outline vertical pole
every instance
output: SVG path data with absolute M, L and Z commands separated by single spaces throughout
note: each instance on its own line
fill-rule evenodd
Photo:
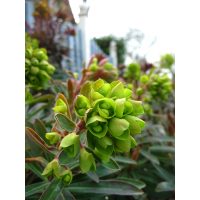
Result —
M 118 63 L 117 62 L 117 49 L 116 42 L 115 41 L 111 41 L 110 43 L 109 52 L 110 55 L 113 59 L 113 66 L 117 68 Z
M 78 26 L 82 31 L 83 37 L 81 38 L 83 38 L 84 60 L 86 63 L 86 65 L 89 61 L 91 55 L 90 50 L 90 40 L 88 32 L 88 27 L 86 26 L 88 26 L 87 22 L 89 7 L 86 2 L 87 1 L 82 1 L 84 2 L 80 5 L 79 22 Z

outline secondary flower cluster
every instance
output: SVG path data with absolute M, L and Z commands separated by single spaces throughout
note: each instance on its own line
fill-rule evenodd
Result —
M 48 176 L 53 175 L 55 179 L 62 179 L 62 181 L 65 185 L 69 185 L 71 183 L 72 179 L 72 172 L 68 170 L 66 170 L 66 169 L 62 171 L 62 169 L 57 159 L 52 160 L 50 163 L 48 163 L 42 174 L 43 177 L 50 177 Z
M 123 76 L 126 80 L 127 79 L 128 82 L 131 82 L 133 79 L 137 81 L 138 79 L 139 81 L 141 70 L 141 66 L 137 63 L 130 63 L 126 68 L 125 73 L 124 71 Z
M 34 51 L 30 45 L 27 45 L 25 48 L 25 83 L 29 83 L 33 86 L 38 89 L 42 89 L 40 88 L 46 85 L 44 84 L 49 81 L 52 78 L 48 75 L 50 74 L 53 74 L 55 67 L 48 63 L 48 58 L 47 54 L 46 49 L 40 48 L 42 49 L 35 49 Z
M 91 77 L 90 75 L 90 80 L 97 80 L 96 75 L 98 75 L 102 73 L 102 78 L 108 82 L 115 80 L 118 78 L 118 69 L 113 66 L 112 63 L 109 63 L 107 58 L 103 58 L 99 62 L 97 57 L 95 57 L 90 61 L 89 68 L 88 66 L 89 71 L 94 73 Z
M 126 88 L 124 88 L 123 84 L 119 81 L 112 82 L 111 84 L 106 83 L 101 79 L 94 82 L 90 89 L 89 98 L 82 95 L 78 95 L 74 102 L 75 112 L 80 119 L 84 120 L 88 129 L 87 133 L 87 137 L 88 147 L 102 160 L 109 163 L 110 157 L 114 150 L 118 152 L 129 152 L 131 148 L 137 144 L 131 134 L 139 134 L 144 127 L 145 126 L 145 122 L 135 116 L 143 114 L 143 107 L 141 106 L 142 102 L 140 101 L 128 100 L 132 93 L 132 91 Z M 92 161 L 90 166 L 94 168 L 94 164 Z M 87 153 L 84 149 L 81 155 Z M 90 154 L 90 160 L 93 160 Z M 86 172 L 83 169 L 82 173 Z M 80 167 L 82 164 L 80 161 Z
M 149 88 L 149 90 L 152 96 L 156 98 L 156 97 L 159 98 L 163 100 L 167 100 L 168 98 L 168 96 L 167 95 L 171 93 L 173 89 L 172 88 L 172 83 L 168 76 L 166 75 L 168 74 L 165 74 L 161 76 L 160 76 L 157 74 L 156 74 L 152 77 L 153 81 L 150 85 Z

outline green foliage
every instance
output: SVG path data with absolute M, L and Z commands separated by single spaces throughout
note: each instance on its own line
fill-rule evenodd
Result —
M 172 69 L 171 68 L 174 63 L 175 63 L 175 59 L 174 59 L 173 55 L 169 54 L 164 54 L 166 55 L 162 55 L 161 58 L 161 67 L 166 68 Z
M 37 49 L 39 47 L 39 43 L 37 39 L 36 38 L 32 38 L 27 34 L 29 33 L 25 33 L 25 46 L 29 45 L 32 46 L 33 49 Z
M 94 39 L 97 43 L 98 45 L 103 51 L 106 55 L 109 55 L 109 49 L 110 43 L 111 41 L 115 41 L 116 43 L 117 48 L 117 52 L 118 64 L 123 63 L 124 63 L 125 59 L 126 48 L 125 44 L 125 40 L 122 38 L 118 38 L 112 35 L 108 36 L 107 36 L 99 38 L 94 38 Z M 116 65 L 115 67 L 117 67 Z

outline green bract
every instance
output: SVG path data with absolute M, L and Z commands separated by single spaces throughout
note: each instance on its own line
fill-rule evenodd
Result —
M 104 155 L 108 155 L 112 154 L 112 153 L 114 149 L 114 145 L 112 139 L 112 138 L 107 135 L 106 135 L 103 137 L 99 138 L 95 137 L 95 146 L 98 151 L 102 154 Z
M 85 173 L 90 170 L 91 171 L 96 171 L 96 166 L 94 158 L 92 154 L 93 153 L 88 153 L 84 148 L 82 149 L 81 150 L 81 151 L 79 159 L 79 164 L 81 171 L 82 174 Z
M 106 134 L 108 129 L 107 124 L 107 120 L 101 117 L 101 116 L 96 115 L 94 116 L 93 116 L 87 120 L 86 125 L 86 126 L 90 131 L 93 135 L 99 138 L 104 137 Z
M 114 139 L 114 143 L 117 148 L 118 149 L 123 152 L 123 151 L 128 152 L 130 151 L 131 146 L 131 142 L 130 135 L 129 135 L 126 140 L 122 140 Z
M 119 99 L 115 100 L 116 108 L 116 117 L 121 118 L 126 115 L 131 113 L 133 111 L 133 107 L 131 103 L 125 100 L 127 99 L 123 98 L 121 99 Z
M 92 106 L 96 112 L 98 112 L 100 116 L 106 119 L 108 119 L 114 116 L 116 112 L 116 106 L 114 100 L 109 98 L 103 98 L 98 100 L 97 100 L 94 102 L 93 102 Z
M 135 116 L 142 115 L 144 112 L 142 105 L 142 102 L 141 101 L 129 100 L 127 101 L 132 104 L 133 108 L 133 111 L 129 114 Z
M 60 98 L 58 98 L 58 100 L 56 102 L 56 106 L 53 108 L 52 109 L 57 113 L 61 113 L 66 115 L 67 113 L 67 106 L 64 101 Z
M 93 83 L 91 91 L 91 97 L 93 101 L 104 98 L 104 97 L 108 97 L 110 93 L 111 89 L 111 85 L 107 83 L 104 84 L 104 81 L 102 79 L 98 79 L 97 81 Z
M 58 142 L 61 138 L 61 136 L 56 132 L 52 132 L 50 133 L 46 133 L 45 137 L 50 141 L 50 144 L 54 144 Z
M 79 145 L 79 135 L 76 135 L 76 133 L 71 133 L 69 134 L 63 138 L 60 144 L 60 145 L 59 149 L 63 148 L 66 153 L 67 151 L 67 155 L 70 157 L 75 157 L 77 153 Z
M 65 185 L 69 185 L 71 183 L 72 179 L 72 172 L 68 170 L 65 170 L 60 173 L 60 177 L 62 180 L 62 181 Z
M 143 94 L 143 89 L 141 88 L 137 88 L 136 92 L 138 96 L 139 96 Z
M 54 159 L 54 160 L 47 164 L 47 165 L 42 174 L 43 177 L 50 177 L 48 176 L 53 175 L 55 179 L 59 179 L 61 170 L 61 166 L 59 164 L 57 159 Z
M 82 95 L 78 95 L 75 100 L 74 103 L 75 112 L 78 117 L 83 118 L 85 116 L 85 112 L 91 107 L 89 100 L 84 96 Z
M 125 140 L 129 137 L 130 133 L 129 126 L 129 122 L 124 119 L 121 119 L 114 117 L 113 118 L 109 120 L 108 125 L 108 127 L 109 131 L 114 138 L 121 140 Z
M 105 155 L 100 152 L 96 149 L 95 148 L 94 152 L 100 159 L 106 162 L 109 162 L 110 158 L 110 155 Z
M 132 91 L 127 88 L 124 88 L 123 84 L 119 81 L 114 81 L 116 82 L 113 82 L 109 85 L 111 85 L 111 89 L 110 98 L 114 97 L 118 99 L 122 98 L 126 98 L 127 99 L 132 95 Z
M 149 77 L 147 75 L 143 75 L 140 77 L 140 81 L 145 84 L 149 82 Z
M 137 134 L 141 133 L 141 131 L 145 126 L 145 122 L 142 120 L 134 116 L 128 115 L 124 117 L 125 120 L 130 123 L 129 129 L 131 134 Z
M 149 104 L 145 104 L 143 105 L 144 109 L 144 112 L 147 114 L 151 114 L 152 113 L 152 109 L 151 109 Z

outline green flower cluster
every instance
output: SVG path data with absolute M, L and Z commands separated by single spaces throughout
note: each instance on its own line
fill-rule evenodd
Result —
M 43 177 L 48 177 L 52 175 L 53 175 L 55 179 L 61 179 L 62 181 L 65 185 L 69 185 L 71 183 L 72 179 L 72 172 L 68 170 L 63 170 L 62 172 L 62 169 L 57 159 L 52 160 L 50 163 L 48 163 L 42 174 Z
M 129 152 L 132 147 L 136 146 L 136 143 L 134 139 L 130 134 L 139 134 L 145 126 L 145 122 L 135 116 L 143 114 L 143 107 L 141 106 L 142 102 L 140 101 L 129 100 L 129 98 L 132 94 L 132 91 L 124 87 L 120 81 L 116 81 L 111 83 L 105 83 L 101 78 L 92 84 L 89 94 L 89 98 L 82 95 L 78 95 L 74 102 L 75 113 L 80 119 L 84 120 L 88 129 L 87 133 L 87 137 L 88 147 L 102 160 L 109 163 L 110 157 L 114 150 L 118 152 Z M 83 149 L 81 153 L 80 166 L 82 169 L 82 173 L 84 173 L 88 170 L 95 170 L 95 163 L 92 155 Z M 89 164 L 91 165 L 86 166 L 85 162 L 86 156 Z
M 31 93 L 30 94 L 30 90 L 31 89 L 27 88 L 25 90 L 25 101 L 33 101 L 34 99 Z
M 32 46 L 33 49 L 37 49 L 39 46 L 38 40 L 35 38 L 31 38 L 26 32 L 25 35 L 25 46 L 29 45 Z
M 152 78 L 153 81 L 151 83 L 149 87 L 149 90 L 151 94 L 154 98 L 159 98 L 163 100 L 167 100 L 168 98 L 168 96 L 167 95 L 171 93 L 173 89 L 172 87 L 172 83 L 168 76 L 166 75 L 168 74 L 165 74 L 161 76 L 160 76 L 157 74 L 155 74 Z
M 42 49 L 35 49 L 34 51 L 30 45 L 27 45 L 25 48 L 25 83 L 27 84 L 31 84 L 36 89 L 40 89 L 45 86 L 45 84 L 52 78 L 48 75 L 54 73 L 55 67 L 48 63 L 48 58 L 47 54 L 46 49 L 40 48 Z
M 175 61 L 174 57 L 170 54 L 166 54 L 162 56 L 161 57 L 161 67 L 163 68 L 167 68 L 171 69 L 172 65 L 176 62 Z
M 140 79 L 141 67 L 138 63 L 131 63 L 126 67 L 126 71 L 123 73 L 123 77 L 126 79 L 127 79 L 128 82 L 131 82 L 133 79 L 137 81 L 138 80 Z
M 95 56 L 92 61 L 90 65 L 89 66 L 89 71 L 94 72 L 94 75 L 96 71 L 97 72 L 99 73 L 101 70 L 104 74 L 108 73 L 107 74 L 104 79 L 108 82 L 109 82 L 118 78 L 118 69 L 113 66 L 112 63 L 109 63 L 107 58 L 103 59 L 99 62 L 98 61 L 98 60 Z M 97 77 L 95 76 L 91 76 L 91 80 L 93 80 L 92 77 Z
M 151 110 L 149 103 L 148 105 L 147 103 L 143 105 L 144 111 L 144 112 L 148 115 L 152 113 L 152 108 Z

